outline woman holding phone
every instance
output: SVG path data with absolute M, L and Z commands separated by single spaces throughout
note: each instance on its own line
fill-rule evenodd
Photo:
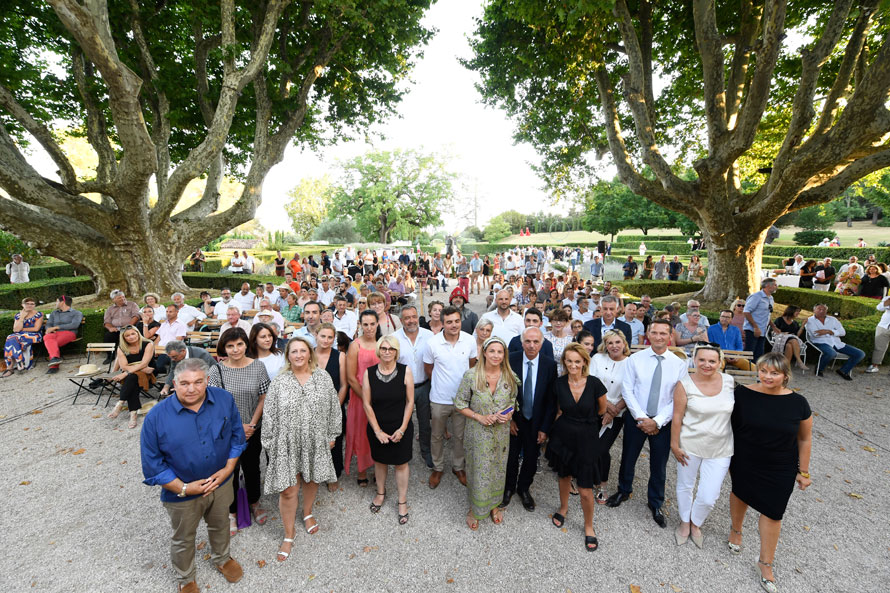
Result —
M 454 400 L 455 409 L 474 422 L 467 422 L 464 437 L 467 479 L 470 507 L 466 520 L 468 526 L 472 531 L 478 529 L 479 521 L 489 515 L 496 525 L 503 521 L 503 510 L 498 507 L 503 498 L 510 436 L 509 428 L 518 389 L 518 380 L 509 366 L 506 343 L 499 337 L 493 336 L 485 341 L 481 350 L 481 363 L 465 372 Z

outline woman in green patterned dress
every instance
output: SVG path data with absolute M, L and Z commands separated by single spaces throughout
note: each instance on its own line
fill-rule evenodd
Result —
M 509 426 L 516 400 L 518 380 L 510 368 L 507 356 L 507 346 L 501 338 L 491 337 L 483 343 L 480 363 L 465 372 L 455 397 L 455 407 L 472 422 L 467 422 L 464 437 L 464 444 L 470 508 L 466 521 L 469 528 L 476 531 L 480 520 L 490 514 L 495 525 L 503 521 L 502 509 L 498 507 L 503 498 L 510 435 Z

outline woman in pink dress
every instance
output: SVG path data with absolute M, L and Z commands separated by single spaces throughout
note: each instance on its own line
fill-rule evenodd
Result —
M 376 343 L 380 336 L 377 313 L 369 309 L 360 313 L 361 336 L 351 343 L 347 355 L 347 378 L 350 388 L 350 397 L 347 409 L 344 470 L 349 474 L 353 455 L 357 456 L 358 477 L 358 486 L 365 487 L 369 484 L 367 470 L 373 463 L 366 431 L 367 421 L 362 398 L 362 382 L 366 369 L 377 364 L 379 360 L 376 355 Z

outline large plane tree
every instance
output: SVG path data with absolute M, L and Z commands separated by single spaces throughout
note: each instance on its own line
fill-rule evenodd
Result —
M 490 0 L 473 39 L 474 56 L 465 63 L 483 76 L 479 87 L 487 102 L 504 108 L 517 122 L 516 139 L 533 144 L 542 156 L 541 173 L 556 194 L 591 171 L 593 156 L 609 153 L 622 181 L 635 193 L 692 219 L 707 240 L 709 273 L 701 297 L 719 302 L 757 290 L 764 234 L 783 213 L 833 200 L 861 177 L 890 165 L 890 41 L 887 12 L 877 0 L 798 1 L 774 0 L 691 0 L 675 2 L 612 0 Z M 682 174 L 690 164 L 695 175 Z M 646 165 L 654 175 L 642 175 Z
M 420 22 L 433 0 L 389 0 L 385 2 L 355 2 L 351 0 L 151 0 L 48 0 L 39 2 L 21 1 L 0 13 L 0 190 L 0 226 L 37 247 L 41 252 L 84 267 L 95 276 L 100 291 L 119 287 L 132 294 L 185 288 L 179 268 L 189 252 L 253 217 L 262 195 L 263 180 L 291 143 L 312 147 L 347 137 L 390 114 L 405 91 L 406 76 L 432 32 Z M 99 159 L 95 177 L 80 179 L 60 143 L 61 131 L 72 128 L 87 138 Z M 232 206 L 220 209 L 219 186 L 225 175 L 238 176 L 244 191 Z M 180 203 L 187 184 L 200 177 L 207 182 L 201 200 L 189 205 Z M 48 155 L 57 173 L 41 172 L 37 164 Z

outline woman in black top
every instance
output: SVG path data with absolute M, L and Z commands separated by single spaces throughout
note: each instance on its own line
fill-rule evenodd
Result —
M 877 265 L 869 265 L 866 270 L 866 273 L 861 280 L 859 296 L 877 299 L 883 298 L 887 293 L 890 283 L 886 277 L 880 274 L 880 270 Z
M 284 277 L 285 273 L 285 265 L 286 259 L 282 255 L 281 250 L 277 251 L 277 255 L 274 259 L 275 275 L 280 277 Z
M 801 268 L 799 274 L 800 278 L 799 281 L 799 287 L 804 288 L 813 288 L 813 284 L 816 272 L 816 260 L 808 260 Z
M 120 332 L 119 343 L 115 361 L 115 368 L 121 371 L 110 380 L 120 383 L 120 399 L 108 417 L 114 419 L 119 415 L 125 403 L 129 410 L 129 419 L 128 428 L 133 429 L 137 426 L 137 413 L 141 406 L 140 399 L 140 389 L 146 390 L 155 382 L 154 369 L 150 367 L 154 354 L 154 343 L 144 337 L 135 326 L 128 326 Z
M 806 366 L 800 355 L 805 346 L 802 337 L 804 330 L 796 320 L 801 309 L 793 305 L 788 305 L 782 315 L 772 322 L 773 335 L 772 348 L 774 352 L 783 353 L 790 367 L 792 360 L 796 361 L 797 368 L 806 371 Z
M 791 377 L 791 371 L 784 357 L 776 352 L 770 352 L 757 361 L 759 383 L 748 386 L 736 386 L 734 407 L 731 419 L 734 439 L 734 453 L 729 470 L 732 480 L 732 493 L 730 498 L 731 526 L 728 546 L 732 554 L 741 554 L 742 534 L 741 530 L 749 506 L 759 513 L 760 552 L 758 561 L 762 589 L 772 593 L 777 593 L 776 581 L 773 571 L 773 562 L 786 506 L 796 482 L 801 491 L 811 485 L 809 472 L 813 418 L 807 400 L 787 387 Z
M 348 384 L 346 377 L 346 350 L 338 343 L 339 350 L 333 348 L 339 337 L 335 327 L 330 323 L 322 323 L 317 331 L 316 338 L 317 345 L 315 349 L 319 368 L 323 368 L 331 377 L 340 402 L 342 422 L 342 432 L 335 440 L 335 444 L 331 451 L 334 468 L 337 478 L 341 475 L 344 467 L 343 440 L 346 428 L 346 413 L 345 402 L 347 394 Z M 338 481 L 327 483 L 328 490 L 333 492 L 339 489 Z

